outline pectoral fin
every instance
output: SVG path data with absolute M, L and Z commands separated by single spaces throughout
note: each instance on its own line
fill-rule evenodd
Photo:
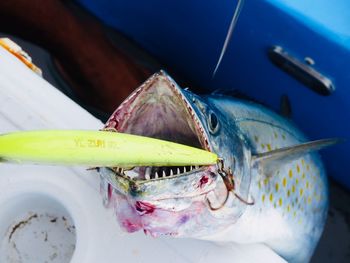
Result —
M 321 149 L 326 147 L 331 146 L 342 141 L 341 139 L 332 138 L 330 139 L 325 139 L 308 142 L 293 146 L 286 147 L 266 152 L 256 154 L 252 156 L 252 166 L 261 165 L 262 169 L 263 169 L 265 174 L 270 174 L 275 170 L 282 164 L 286 162 L 295 160 L 301 156 L 313 151 L 317 151 Z

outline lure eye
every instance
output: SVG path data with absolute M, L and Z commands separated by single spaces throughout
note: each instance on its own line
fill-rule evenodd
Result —
M 218 119 L 216 115 L 215 115 L 213 111 L 209 112 L 208 124 L 210 133 L 214 134 L 218 131 L 219 125 Z

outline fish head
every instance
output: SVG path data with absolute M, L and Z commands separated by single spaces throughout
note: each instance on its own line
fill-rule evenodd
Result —
M 238 189 L 228 189 L 227 183 L 224 178 L 229 172 L 231 176 L 243 173 L 244 158 L 240 141 L 236 134 L 235 127 L 231 127 L 226 121 L 226 117 L 216 110 L 215 106 L 209 99 L 200 97 L 187 90 L 182 89 L 162 70 L 150 78 L 125 100 L 112 115 L 106 124 L 105 129 L 113 131 L 145 136 L 184 144 L 204 149 L 216 153 L 223 159 L 219 165 L 195 166 L 188 166 L 108 168 L 101 168 L 100 172 L 103 179 L 108 181 L 112 188 L 109 195 L 110 203 L 114 204 L 117 218 L 121 227 L 130 233 L 140 230 L 153 236 L 164 235 L 187 237 L 203 237 L 224 229 L 237 220 L 243 211 L 243 207 L 229 191 Z

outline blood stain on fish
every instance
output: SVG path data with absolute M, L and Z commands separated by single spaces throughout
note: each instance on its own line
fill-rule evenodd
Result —
M 154 212 L 155 208 L 153 205 L 145 202 L 140 201 L 136 201 L 135 207 L 137 211 L 141 213 L 142 215 L 146 214 L 150 214 Z
M 205 176 L 201 177 L 201 178 L 199 182 L 199 187 L 201 188 L 205 186 L 205 184 L 207 184 L 209 180 L 210 179 L 206 176 Z

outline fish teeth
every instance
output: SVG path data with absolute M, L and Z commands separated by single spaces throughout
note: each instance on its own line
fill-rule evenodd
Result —
M 191 172 L 200 168 L 200 166 L 196 165 L 195 166 L 191 166 L 171 167 L 146 167 L 144 171 L 144 180 L 149 180 L 162 178 L 179 175 L 186 173 Z M 119 174 L 127 176 L 130 176 L 129 172 L 131 172 L 129 170 L 125 170 L 121 167 L 115 167 L 115 171 Z M 133 178 L 133 176 L 130 177 Z
M 147 167 L 145 171 L 145 178 L 146 180 L 150 180 L 151 179 L 150 175 L 151 177 L 151 168 L 149 167 Z

